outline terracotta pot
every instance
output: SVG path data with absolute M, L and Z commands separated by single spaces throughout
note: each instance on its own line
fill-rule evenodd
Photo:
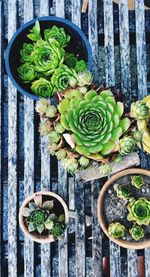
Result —
M 109 238 L 111 240 L 122 247 L 129 249 L 143 249 L 149 247 L 150 247 L 150 239 L 141 242 L 137 242 L 125 241 L 121 239 L 115 239 L 111 237 L 110 236 L 107 228 L 103 211 L 103 204 L 105 196 L 106 193 L 113 182 L 117 180 L 117 179 L 126 175 L 135 174 L 140 174 L 145 175 L 150 177 L 150 171 L 138 168 L 132 168 L 120 172 L 112 176 L 104 185 L 101 190 L 99 194 L 97 206 L 97 210 L 98 220 L 101 227 L 104 232 Z
M 35 195 L 41 194 L 43 195 L 52 197 L 60 202 L 64 210 L 65 218 L 65 224 L 68 224 L 69 220 L 69 213 L 68 208 L 66 204 L 62 198 L 60 196 L 53 192 L 49 191 L 39 191 L 41 192 L 37 192 L 30 196 L 25 199 L 20 208 L 19 213 L 19 223 L 22 230 L 27 237 L 32 240 L 39 243 L 50 243 L 56 240 L 51 236 L 52 237 L 43 236 L 39 234 L 36 234 L 36 235 L 28 231 L 28 230 L 25 224 L 25 219 L 22 213 L 23 209 L 28 206 L 28 203 L 32 201 Z

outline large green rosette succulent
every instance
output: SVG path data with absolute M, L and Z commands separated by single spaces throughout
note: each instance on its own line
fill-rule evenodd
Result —
M 67 46 L 68 42 L 70 41 L 70 37 L 69 35 L 65 33 L 64 28 L 59 28 L 56 26 L 52 26 L 54 27 L 45 30 L 44 32 L 44 36 L 46 41 L 49 41 L 49 39 L 54 38 L 56 41 L 57 39 L 57 41 L 62 48 L 63 46 L 63 48 Z
M 31 62 L 31 55 L 34 49 L 34 48 L 33 44 L 29 43 L 25 43 L 24 42 L 23 47 L 20 51 L 21 58 L 21 62 Z
M 57 67 L 63 62 L 64 58 L 64 51 L 60 46 L 58 42 L 54 39 L 49 39 L 49 43 L 42 40 L 40 40 L 34 45 L 35 49 L 32 54 L 32 58 L 35 68 L 36 71 L 39 72 L 43 73 L 48 76 L 48 75 L 52 74 Z
M 52 84 L 54 88 L 54 92 L 60 91 L 64 91 L 70 84 L 73 88 L 77 83 L 77 76 L 76 72 L 72 69 L 67 67 L 68 66 L 61 64 L 58 69 L 56 69 L 51 79 Z
M 18 69 L 18 71 L 20 79 L 23 79 L 21 80 L 25 83 L 29 83 L 35 79 L 36 75 L 36 73 L 33 65 L 29 63 L 25 63 L 21 65 L 20 65 Z
M 129 203 L 128 208 L 129 211 L 128 218 L 129 221 L 134 221 L 139 225 L 149 225 L 150 221 L 150 200 L 149 202 L 145 197 L 137 199 L 139 200 L 131 199 L 131 203 Z
M 126 132 L 130 125 L 130 120 L 127 118 L 122 118 L 124 110 L 123 104 L 120 102 L 116 102 L 112 92 L 109 90 L 103 90 L 100 94 L 93 90 L 89 91 L 84 95 L 78 90 L 68 90 L 65 94 L 65 98 L 61 101 L 58 107 L 59 111 L 61 115 L 61 123 L 64 127 L 64 128 L 72 133 L 72 137 L 75 144 L 75 150 L 80 154 L 95 159 L 99 159 L 103 155 L 107 155 L 113 152 L 116 148 L 118 144 L 120 136 L 121 136 Z
M 35 80 L 32 84 L 31 88 L 34 93 L 39 96 L 44 97 L 51 97 L 53 94 L 53 87 L 51 83 L 51 82 L 44 78 L 40 78 L 39 80 Z

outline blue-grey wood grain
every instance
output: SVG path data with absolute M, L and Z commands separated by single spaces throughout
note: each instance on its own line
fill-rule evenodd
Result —
M 34 101 L 24 96 L 24 197 L 28 197 L 28 196 L 33 194 L 34 192 Z M 30 276 L 33 277 L 34 275 L 34 242 L 25 237 L 24 244 L 24 276 L 26 277 Z M 24 2 L 24 22 L 26 22 L 32 19 L 33 17 L 33 2 L 34 1 L 30 0 Z
M 8 192 L 8 273 L 9 277 L 17 277 L 17 97 L 16 90 L 13 86 L 10 80 L 8 80 L 8 93 L 9 91 L 8 98 L 8 185 L 9 183 Z M 16 1 L 12 0 L 8 0 L 8 37 L 9 41 L 16 29 L 17 24 L 16 19 Z M 12 22 L 12 17 L 14 19 Z

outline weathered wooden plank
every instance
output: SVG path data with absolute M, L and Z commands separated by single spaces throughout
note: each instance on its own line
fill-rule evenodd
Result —
M 111 0 L 108 0 L 104 1 L 104 27 L 105 43 L 104 41 L 105 49 L 105 66 L 106 82 L 106 86 L 110 86 L 115 85 L 115 77 L 114 58 L 114 38 L 113 19 L 113 9 L 112 2 Z M 121 274 L 120 267 L 120 247 L 111 241 L 110 242 L 110 275 L 116 277 L 120 277 L 120 272 Z
M 72 0 L 71 4 L 72 12 L 72 22 L 74 22 L 77 26 L 81 26 L 81 0 Z
M 144 2 L 139 0 L 135 0 L 135 5 L 136 25 L 136 43 L 137 63 L 137 70 L 138 90 L 138 98 L 141 99 L 145 96 L 147 95 L 147 74 L 146 55 L 146 45 L 145 26 L 145 19 Z M 145 252 L 145 276 L 148 277 L 150 276 L 149 259 L 150 261 L 150 249 L 146 249 Z M 142 152 L 141 155 L 141 166 L 144 167 L 148 168 L 148 157 L 146 157 Z
M 102 262 L 102 238 L 101 229 L 98 222 L 97 217 L 97 199 L 99 191 L 99 186 L 100 182 L 94 181 L 96 182 L 91 182 L 92 205 L 91 209 L 92 209 L 93 220 L 92 231 L 92 238 L 93 236 L 92 245 L 92 273 L 94 277 L 98 277 L 103 276 L 103 274 L 102 269 L 103 271 Z M 88 22 L 89 40 L 92 50 L 92 70 L 94 75 L 94 79 L 97 83 L 99 80 L 99 65 L 98 44 L 98 36 L 97 15 L 97 1 L 89 0 L 88 9 Z
M 131 101 L 131 84 L 130 65 L 130 52 L 129 33 L 129 21 L 128 6 L 128 2 L 125 0 L 120 0 L 119 3 L 119 20 L 120 40 L 120 50 L 121 70 L 121 85 L 122 93 L 125 94 L 126 100 L 129 105 Z
M 130 53 L 129 34 L 129 27 L 128 8 L 128 2 L 125 0 L 120 0 L 119 3 L 119 19 L 120 39 L 120 50 L 121 70 L 121 86 L 122 92 L 125 96 L 126 102 L 129 106 L 132 100 L 131 85 L 130 65 Z M 127 258 L 128 262 L 127 261 L 128 267 L 133 273 L 134 271 L 134 266 L 136 269 L 137 260 L 137 256 L 136 251 L 132 251 L 130 254 L 130 250 L 128 250 L 128 254 Z M 131 261 L 130 259 L 131 255 L 131 254 L 134 254 Z
M 113 19 L 113 11 L 112 0 L 105 0 L 104 3 L 104 32 L 105 38 L 104 42 L 105 52 L 105 67 L 106 81 L 106 85 L 111 86 L 115 85 L 115 75 L 114 56 L 114 38 Z
M 145 277 L 150 277 L 150 248 L 146 248 L 148 249 L 145 249 Z
M 59 277 L 69 276 L 68 269 L 68 235 L 67 230 L 63 239 L 59 241 L 58 247 L 59 251 Z M 62 162 L 58 162 L 58 193 L 66 202 L 67 203 L 68 194 L 67 179 L 67 172 L 65 172 L 61 163 Z
M 77 214 L 76 225 L 76 236 L 75 240 L 76 250 L 76 276 L 79 276 L 84 277 L 86 273 L 86 262 L 85 243 L 85 219 L 84 208 L 85 210 L 84 203 L 84 196 L 85 198 L 84 186 L 83 182 L 77 182 L 75 179 L 75 205 Z M 80 27 L 81 27 L 81 1 L 79 0 L 75 0 L 71 3 L 75 6 L 72 6 L 72 18 L 73 23 L 74 23 Z M 76 9 L 74 8 L 73 7 L 76 7 Z
M 1 179 L 2 167 L 1 160 L 2 162 L 1 157 L 1 147 L 2 143 L 1 142 L 1 126 L 2 128 L 1 124 L 2 108 L 2 93 L 1 82 L 2 77 L 1 79 L 2 75 L 1 77 L 2 66 L 1 64 L 2 58 L 1 52 L 2 42 L 2 24 L 1 20 L 2 16 L 2 4 L 0 1 L 0 208 L 2 212 L 2 188 Z M 2 253 L 1 248 L 2 244 L 1 240 L 2 236 L 2 231 L 0 227 L 0 264 L 1 265 L 2 265 L 1 258 L 1 251 Z M 0 214 L 0 226 L 1 226 L 2 221 L 2 217 Z M 0 267 L 0 277 L 1 275 L 1 266 Z
M 41 137 L 41 190 L 50 190 L 50 156 L 48 150 L 48 139 L 45 137 Z M 41 276 L 44 277 L 49 277 L 51 273 L 51 265 L 50 261 L 51 257 L 51 253 L 50 244 L 41 244 Z M 45 16 L 49 15 L 49 1 L 47 0 L 40 0 L 40 16 Z
M 139 99 L 143 98 L 143 96 L 147 95 L 147 75 L 146 56 L 146 49 L 145 30 L 145 22 L 144 5 L 144 1 L 139 0 L 135 0 L 135 6 L 136 24 L 136 44 L 137 62 L 137 71 L 138 89 L 138 95 Z
M 77 215 L 76 226 L 76 276 L 80 276 L 82 277 L 86 276 L 85 271 L 86 264 L 85 263 L 86 258 L 85 247 L 85 214 L 84 199 L 85 195 L 84 190 L 84 183 L 81 181 L 75 183 L 75 199 Z
M 34 101 L 28 97 L 24 96 L 24 196 L 26 197 L 34 193 Z M 32 277 L 34 276 L 34 244 L 32 241 L 25 237 L 24 244 L 24 276 L 27 277 L 30 275 Z M 33 1 L 31 0 L 27 0 L 29 1 L 24 1 L 24 22 L 26 22 L 32 19 L 33 17 Z
M 68 240 L 68 234 L 66 231 L 63 240 L 60 240 L 58 245 L 59 257 L 59 275 L 60 277 L 67 276 L 65 277 L 69 276 L 68 269 L 68 244 L 67 246 Z M 64 170 L 62 165 L 61 162 L 58 162 L 58 194 L 63 197 L 64 200 L 67 201 L 68 195 L 68 187 L 67 178 L 67 174 Z M 56 9 L 56 16 L 63 17 L 64 19 L 65 15 L 65 1 L 63 0 L 57 0 L 55 1 Z
M 65 16 L 65 1 L 63 0 L 55 0 L 55 8 L 56 16 L 64 18 Z
M 68 179 L 68 183 L 69 197 L 69 210 L 70 210 L 74 211 L 75 209 L 75 196 L 74 198 L 75 190 L 74 177 L 69 177 Z
M 93 217 L 92 232 L 92 238 L 93 236 L 92 245 L 92 256 L 93 264 L 92 268 L 93 272 L 93 277 L 103 277 L 103 272 L 102 253 L 102 233 L 97 217 L 97 200 L 100 189 L 100 182 L 98 181 L 96 181 L 91 183 L 92 193 L 92 213 Z
M 127 256 L 128 260 L 128 277 L 136 277 L 138 276 L 137 267 L 137 255 L 135 250 L 128 250 Z
M 92 71 L 94 75 L 94 79 L 97 83 L 99 80 L 99 63 L 98 46 L 98 34 L 97 17 L 97 1 L 95 0 L 89 0 L 88 13 L 88 27 L 89 37 L 89 41 L 91 45 L 92 51 Z
M 17 95 L 16 90 L 13 86 L 10 80 L 8 78 L 8 273 L 9 277 L 17 277 Z M 9 41 L 13 34 L 16 30 L 16 18 L 17 14 L 16 5 L 16 0 L 9 0 L 8 3 L 8 39 Z

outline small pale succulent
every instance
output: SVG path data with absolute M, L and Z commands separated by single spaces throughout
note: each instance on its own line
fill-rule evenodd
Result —
M 67 154 L 65 149 L 61 149 L 56 152 L 56 156 L 58 160 L 64 160 L 65 159 Z
M 140 189 L 144 184 L 144 180 L 142 176 L 140 175 L 134 175 L 136 176 L 132 176 L 131 179 L 131 184 L 138 189 Z
M 127 218 L 128 218 L 129 221 L 133 221 L 139 225 L 149 225 L 150 223 L 150 201 L 143 197 L 138 199 L 137 200 L 133 198 L 131 202 L 128 205 L 128 209 L 129 213 Z
M 125 136 L 127 137 L 123 137 L 119 142 L 120 146 L 120 154 L 124 156 L 124 155 L 128 155 L 129 153 L 133 152 L 136 146 L 136 143 L 134 139 L 130 136 Z
M 76 159 L 74 158 L 67 159 L 67 158 L 63 160 L 64 169 L 67 171 L 72 174 L 76 172 L 78 168 L 78 163 Z
M 147 118 L 149 114 L 149 109 L 146 104 L 147 103 L 145 103 L 141 101 L 137 101 L 137 102 L 132 103 L 131 108 L 131 116 L 139 120 L 142 120 Z
M 53 94 L 53 87 L 51 83 L 51 82 L 44 78 L 40 78 L 40 79 L 34 81 L 32 84 L 31 88 L 33 92 L 37 95 L 41 97 L 43 97 L 47 98 L 52 96 Z
M 41 98 L 40 101 L 37 101 L 35 109 L 36 109 L 36 113 L 37 112 L 41 115 L 39 116 L 43 116 L 47 110 L 51 105 L 51 103 L 49 99 L 47 99 Z
M 34 49 L 34 48 L 33 44 L 29 43 L 25 43 L 24 42 L 23 47 L 20 51 L 21 58 L 21 62 L 26 62 L 24 63 L 29 62 L 29 64 L 32 60 L 31 59 L 31 55 Z
M 119 239 L 123 237 L 125 233 L 126 228 L 125 227 L 125 226 L 118 222 L 114 222 L 110 224 L 108 228 L 108 232 L 109 234 L 112 238 Z
M 144 237 L 144 230 L 141 226 L 137 225 L 133 225 L 131 229 L 129 230 L 129 234 L 130 233 L 132 238 L 137 241 L 138 241 Z
M 93 75 L 89 72 L 87 71 L 83 71 L 85 72 L 79 72 L 78 75 L 78 85 L 82 87 L 88 85 L 92 84 L 93 79 Z
M 81 158 L 79 160 L 79 164 L 84 168 L 88 166 L 89 164 L 89 159 L 87 157 L 81 156 Z
M 126 132 L 130 125 L 130 120 L 127 118 L 122 118 L 124 110 L 122 102 L 116 102 L 115 98 L 110 90 L 103 90 L 100 94 L 93 90 L 89 91 L 84 95 L 78 90 L 70 90 L 65 91 L 65 97 L 59 104 L 58 109 L 61 115 L 61 123 L 65 129 L 72 133 L 72 137 L 75 144 L 75 148 L 76 152 L 89 158 L 98 159 L 115 151 L 116 147 L 118 144 L 120 136 L 122 136 Z
M 53 28 L 45 29 L 44 32 L 44 36 L 46 41 L 49 41 L 49 39 L 54 38 L 56 41 L 57 39 L 57 41 L 62 48 L 63 46 L 63 48 L 67 46 L 67 45 L 70 40 L 70 36 L 67 34 L 65 32 L 64 28 L 59 28 L 56 26 L 51 27 Z
M 108 164 L 104 164 L 106 165 L 101 165 L 99 168 L 100 174 L 105 176 L 106 174 L 106 176 L 111 174 L 112 171 L 112 167 Z
M 54 92 L 57 92 L 64 91 L 70 84 L 73 88 L 77 83 L 77 75 L 75 71 L 75 70 L 72 69 L 67 67 L 66 65 L 60 65 L 59 68 L 56 69 L 51 79 L 52 84 L 54 88 Z
M 31 64 L 26 62 L 26 63 L 23 64 L 18 67 L 18 70 L 19 76 L 23 82 L 24 83 L 29 83 L 33 81 L 36 77 L 36 74 L 34 66 Z
M 25 216 L 25 222 L 30 233 L 31 232 L 37 232 L 42 235 L 43 232 L 46 232 L 48 236 L 49 235 L 53 234 L 54 239 L 58 238 L 63 234 L 66 227 L 64 214 L 57 216 L 54 212 L 55 207 L 54 206 L 54 201 L 52 200 L 43 201 L 42 196 L 41 194 L 36 194 L 33 200 L 34 201 L 29 202 L 28 206 L 24 208 L 23 213 L 24 218 Z
M 124 199 L 125 200 L 129 199 L 131 193 L 129 187 L 125 185 L 119 185 L 116 190 L 117 194 L 118 197 Z
M 51 126 L 50 125 L 47 121 L 44 121 L 40 123 L 39 130 L 41 134 L 41 135 L 45 136 L 49 134 L 52 130 Z

